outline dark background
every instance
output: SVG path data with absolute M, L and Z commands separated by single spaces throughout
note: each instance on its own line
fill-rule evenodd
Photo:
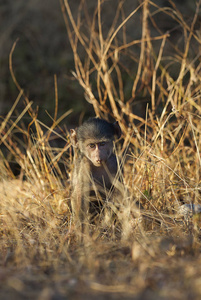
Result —
M 39 117 L 47 124 L 51 122 L 45 110 L 52 116 L 54 115 L 55 101 L 54 74 L 57 76 L 59 103 L 59 116 L 69 109 L 73 108 L 73 113 L 69 116 L 67 122 L 72 124 L 77 122 L 77 118 L 81 112 L 88 114 L 93 114 L 93 108 L 85 101 L 83 90 L 72 76 L 71 71 L 74 70 L 74 63 L 73 56 L 65 26 L 59 0 L 20 0 L 16 1 L 10 0 L 0 0 L 0 11 L 0 115 L 4 115 L 9 111 L 18 95 L 18 91 L 12 79 L 9 68 L 9 54 L 14 43 L 17 39 L 17 43 L 13 55 L 13 69 L 16 77 L 20 85 L 24 90 L 30 101 L 33 101 L 33 107 L 39 106 Z M 103 9 L 102 14 L 103 25 L 106 30 L 110 27 L 118 0 L 110 0 Z M 174 2 L 185 17 L 192 21 L 195 9 L 195 1 L 191 0 L 178 0 Z M 128 22 L 127 29 L 127 33 L 130 39 L 141 38 L 141 11 L 135 18 L 135 24 L 132 20 Z M 163 32 L 170 31 L 175 25 L 172 19 L 168 19 L 168 17 L 157 15 L 155 20 Z M 128 15 L 140 2 L 136 0 L 126 0 L 124 4 L 125 15 Z M 87 1 L 89 12 L 93 13 L 97 3 L 95 0 Z M 69 1 L 73 14 L 76 15 L 79 1 Z M 169 6 L 169 1 L 154 1 L 162 6 Z M 23 100 L 19 102 L 18 109 L 24 108 Z M 173 42 L 177 35 L 175 30 L 172 36 Z

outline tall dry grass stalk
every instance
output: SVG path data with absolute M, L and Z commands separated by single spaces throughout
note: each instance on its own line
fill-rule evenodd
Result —
M 200 74 L 201 63 L 199 53 L 194 57 L 192 49 L 200 49 L 201 38 L 195 27 L 199 14 L 200 0 L 191 24 L 185 20 L 171 0 L 171 8 L 163 8 L 148 0 L 142 1 L 126 17 L 124 9 L 124 1 L 119 1 L 115 15 L 107 32 L 103 30 L 102 9 L 108 2 L 98 0 L 93 15 L 90 14 L 85 0 L 80 1 L 76 17 L 72 13 L 69 0 L 62 0 L 61 6 L 74 57 L 75 67 L 73 74 L 83 88 L 86 99 L 93 107 L 96 116 L 116 119 L 122 128 L 123 136 L 121 148 L 116 151 L 121 154 L 124 167 L 124 182 L 130 196 L 123 198 L 117 209 L 111 205 L 112 214 L 105 215 L 101 224 L 90 225 L 90 233 L 85 245 L 80 246 L 76 241 L 75 227 L 71 220 L 70 199 L 70 178 L 72 166 L 72 157 L 68 132 L 59 134 L 57 128 L 62 118 L 57 119 L 58 100 L 57 81 L 55 76 L 55 114 L 50 128 L 37 119 L 37 111 L 32 110 L 32 105 L 17 82 L 12 67 L 13 46 L 10 58 L 10 67 L 14 82 L 19 90 L 19 94 L 12 108 L 0 124 L 0 142 L 9 152 L 0 151 L 1 157 L 0 207 L 1 233 L 1 256 L 4 266 L 12 264 L 40 267 L 51 272 L 67 265 L 76 278 L 84 281 L 88 277 L 88 290 L 112 293 L 135 293 L 144 289 L 143 272 L 152 274 L 144 264 L 157 268 L 153 262 L 160 254 L 165 263 L 167 258 L 199 252 L 200 242 L 200 217 L 181 204 L 200 204 L 200 171 L 201 167 L 200 150 L 201 143 L 200 100 L 201 79 Z M 175 21 L 183 32 L 177 45 L 171 45 L 170 33 L 162 33 L 153 19 L 156 14 L 166 14 Z M 141 36 L 138 40 L 127 40 L 127 23 L 142 13 Z M 147 101 L 144 118 L 138 115 L 133 106 L 135 102 L 140 103 L 140 99 Z M 61 149 L 52 146 L 51 141 L 53 135 L 65 140 L 66 146 Z M 25 99 L 25 109 L 14 119 L 12 118 L 18 102 Z M 9 163 L 12 159 L 20 166 L 21 172 L 17 179 L 13 173 Z M 144 210 L 140 211 L 133 204 L 133 199 L 143 205 Z M 26 115 L 31 120 L 27 126 L 22 122 Z M 115 264 L 121 269 L 112 268 L 113 257 L 118 258 Z M 152 35 L 150 21 L 159 35 Z M 139 58 L 136 61 L 136 45 L 140 47 Z M 135 272 L 131 267 L 131 260 L 139 272 Z M 163 238 L 167 236 L 169 240 L 163 246 Z M 65 172 L 61 169 L 61 165 L 65 165 Z M 130 82 L 128 94 L 127 80 Z M 132 273 L 133 279 L 127 280 Z
M 107 4 L 103 1 L 99 1 L 91 19 L 87 7 L 87 1 L 81 1 L 76 18 L 73 17 L 68 0 L 63 0 L 62 8 L 69 37 L 74 55 L 75 67 L 73 74 L 84 89 L 86 100 L 92 104 L 96 115 L 107 118 L 112 117 L 119 121 L 124 134 L 124 150 L 129 144 L 132 151 L 130 158 L 132 168 L 134 160 L 137 169 L 139 164 L 140 169 L 132 173 L 130 181 L 135 182 L 136 177 L 142 182 L 138 171 L 145 172 L 148 168 L 150 181 L 154 180 L 156 170 L 163 170 L 162 183 L 168 178 L 179 181 L 182 189 L 186 190 L 189 182 L 189 178 L 193 178 L 196 172 L 196 185 L 199 184 L 199 171 L 194 172 L 200 167 L 200 157 L 199 148 L 200 138 L 199 134 L 200 112 L 200 67 L 199 54 L 194 58 L 190 45 L 199 48 L 201 42 L 198 31 L 194 29 L 199 13 L 200 2 L 198 2 L 194 17 L 190 25 L 184 19 L 182 15 L 171 0 L 172 8 L 162 8 L 149 1 L 142 1 L 129 15 L 125 17 L 123 1 L 119 2 L 115 16 L 108 31 L 103 34 L 102 23 L 102 7 Z M 170 33 L 162 34 L 159 27 L 155 24 L 153 18 L 158 13 L 168 15 L 176 21 L 183 32 L 180 44 L 174 46 L 171 52 L 173 56 L 167 56 L 166 46 L 169 42 Z M 142 26 L 141 39 L 127 42 L 126 33 L 127 22 L 132 19 L 135 24 L 135 15 L 142 11 Z M 148 103 L 146 116 L 143 120 L 133 109 L 133 103 L 140 95 L 144 95 Z M 140 56 L 137 65 L 137 72 L 132 74 L 132 70 L 127 70 L 131 64 L 135 64 L 132 59 L 135 55 L 135 44 L 141 44 Z M 131 73 L 133 81 L 130 91 L 130 98 L 125 99 L 124 87 Z M 188 152 L 194 153 L 194 161 L 198 162 L 197 168 L 192 162 L 190 167 L 186 168 Z M 160 34 L 152 36 L 147 22 L 151 20 Z M 160 46 L 156 48 L 156 42 L 160 42 Z M 172 71 L 176 64 L 177 72 Z M 126 65 L 124 59 L 125 55 L 128 61 Z M 141 121 L 137 126 L 135 120 Z M 160 181 L 156 183 L 156 187 L 160 185 Z M 125 81 L 125 71 L 128 74 Z

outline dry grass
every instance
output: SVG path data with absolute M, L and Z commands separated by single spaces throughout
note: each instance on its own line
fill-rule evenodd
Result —
M 57 119 L 58 96 L 55 77 L 55 114 L 50 129 L 37 119 L 37 114 L 17 82 L 12 67 L 13 48 L 10 57 L 10 70 L 19 93 L 14 105 L 0 126 L 0 144 L 9 151 L 1 151 L 0 214 L 1 229 L 0 240 L 0 279 L 2 283 L 0 293 L 2 299 L 85 299 L 200 299 L 201 294 L 200 247 L 200 215 L 192 212 L 182 213 L 182 203 L 200 204 L 200 169 L 201 165 L 200 150 L 201 141 L 200 102 L 200 56 L 193 56 L 193 49 L 199 49 L 201 41 L 199 34 L 194 28 L 198 17 L 199 5 L 190 24 L 186 22 L 172 2 L 172 8 L 160 9 L 157 5 L 146 0 L 133 10 L 128 17 L 124 15 L 123 1 L 119 2 L 116 14 L 108 33 L 103 33 L 101 12 L 104 1 L 97 0 L 97 8 L 91 19 L 85 1 L 81 1 L 76 19 L 72 16 L 68 0 L 64 0 L 61 5 L 75 60 L 75 76 L 84 90 L 87 101 L 91 103 L 97 116 L 116 119 L 120 123 L 123 133 L 121 148 L 117 149 L 124 163 L 125 183 L 132 196 L 144 205 L 144 210 L 137 214 L 130 199 L 122 199 L 121 208 L 117 213 L 116 222 L 112 217 L 102 224 L 91 225 L 91 231 L 84 244 L 80 245 L 76 239 L 75 227 L 72 221 L 70 207 L 70 178 L 72 167 L 72 156 L 68 131 L 58 133 L 57 129 L 62 118 Z M 161 33 L 152 37 L 149 28 L 148 17 L 154 22 L 153 18 L 155 13 L 168 14 L 178 23 L 183 32 L 177 45 L 173 45 L 171 57 L 165 55 L 170 33 Z M 127 41 L 126 23 L 142 10 L 142 37 L 137 41 Z M 145 118 L 139 117 L 133 110 L 133 101 L 139 97 L 149 100 Z M 15 177 L 8 163 L 13 160 L 21 167 L 20 177 Z M 14 119 L 12 118 L 18 103 L 22 98 L 25 102 L 25 109 Z M 52 147 L 52 139 L 57 135 L 66 144 L 64 148 Z M 129 75 L 132 81 L 129 99 L 125 98 L 126 83 Z M 136 44 L 140 45 L 139 60 L 134 61 Z M 22 119 L 28 115 L 31 122 L 26 126 Z M 171 75 L 176 64 L 177 74 Z M 154 44 L 160 40 L 160 48 Z

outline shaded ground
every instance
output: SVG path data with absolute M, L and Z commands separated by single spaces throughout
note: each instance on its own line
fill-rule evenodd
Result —
M 18 180 L 4 181 L 0 186 L 0 194 L 4 199 L 2 206 L 4 212 L 1 216 L 0 257 L 0 299 L 16 299 L 56 299 L 138 299 L 142 300 L 154 299 L 201 299 L 201 271 L 200 267 L 201 259 L 199 233 L 190 227 L 197 224 L 192 218 L 187 226 L 182 217 L 174 220 L 169 219 L 168 227 L 152 223 L 150 230 L 145 223 L 137 223 L 139 227 L 134 229 L 129 239 L 125 240 L 119 236 L 111 236 L 107 231 L 98 236 L 96 227 L 89 243 L 81 246 L 75 241 L 73 229 L 68 226 L 63 218 L 68 215 L 63 206 L 58 207 L 58 200 L 53 213 L 54 198 L 49 195 L 43 198 L 41 190 L 27 182 L 22 182 Z M 63 190 L 57 199 L 62 199 Z M 42 198 L 40 202 L 39 194 Z
M 50 266 L 45 266 L 39 267 L 31 265 L 24 268 L 14 268 L 8 258 L 8 265 L 0 268 L 0 279 L 1 283 L 0 294 L 1 299 L 146 299 L 200 299 L 201 293 L 200 283 L 201 281 L 201 272 L 199 267 L 201 260 L 200 254 L 189 254 L 189 245 L 184 246 L 182 250 L 175 248 L 179 247 L 169 240 L 164 238 L 160 243 L 160 247 L 157 254 L 153 252 L 152 258 L 149 253 L 145 253 L 139 244 L 134 243 L 132 247 L 118 246 L 114 243 L 112 247 L 108 245 L 100 251 L 94 259 L 94 252 L 90 250 L 91 257 L 83 257 L 85 263 L 80 264 L 80 260 L 76 260 L 73 253 L 69 253 L 71 262 L 65 263 L 56 270 Z M 88 265 L 84 264 L 89 260 Z

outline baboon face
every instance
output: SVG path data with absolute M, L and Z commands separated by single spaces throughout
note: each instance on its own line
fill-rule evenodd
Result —
M 87 158 L 91 161 L 94 166 L 98 167 L 104 164 L 108 159 L 111 155 L 113 151 L 113 143 L 110 141 L 100 141 L 90 140 L 90 139 L 85 141 L 84 146 L 84 148 L 82 144 L 83 152 Z
M 75 130 L 71 129 L 71 140 L 74 147 L 78 147 L 83 154 L 91 161 L 93 165 L 98 167 L 104 164 L 108 159 L 111 155 L 113 151 L 113 142 L 116 136 L 118 139 L 121 135 L 121 130 L 118 122 L 110 123 L 104 120 L 97 118 L 91 118 Z

